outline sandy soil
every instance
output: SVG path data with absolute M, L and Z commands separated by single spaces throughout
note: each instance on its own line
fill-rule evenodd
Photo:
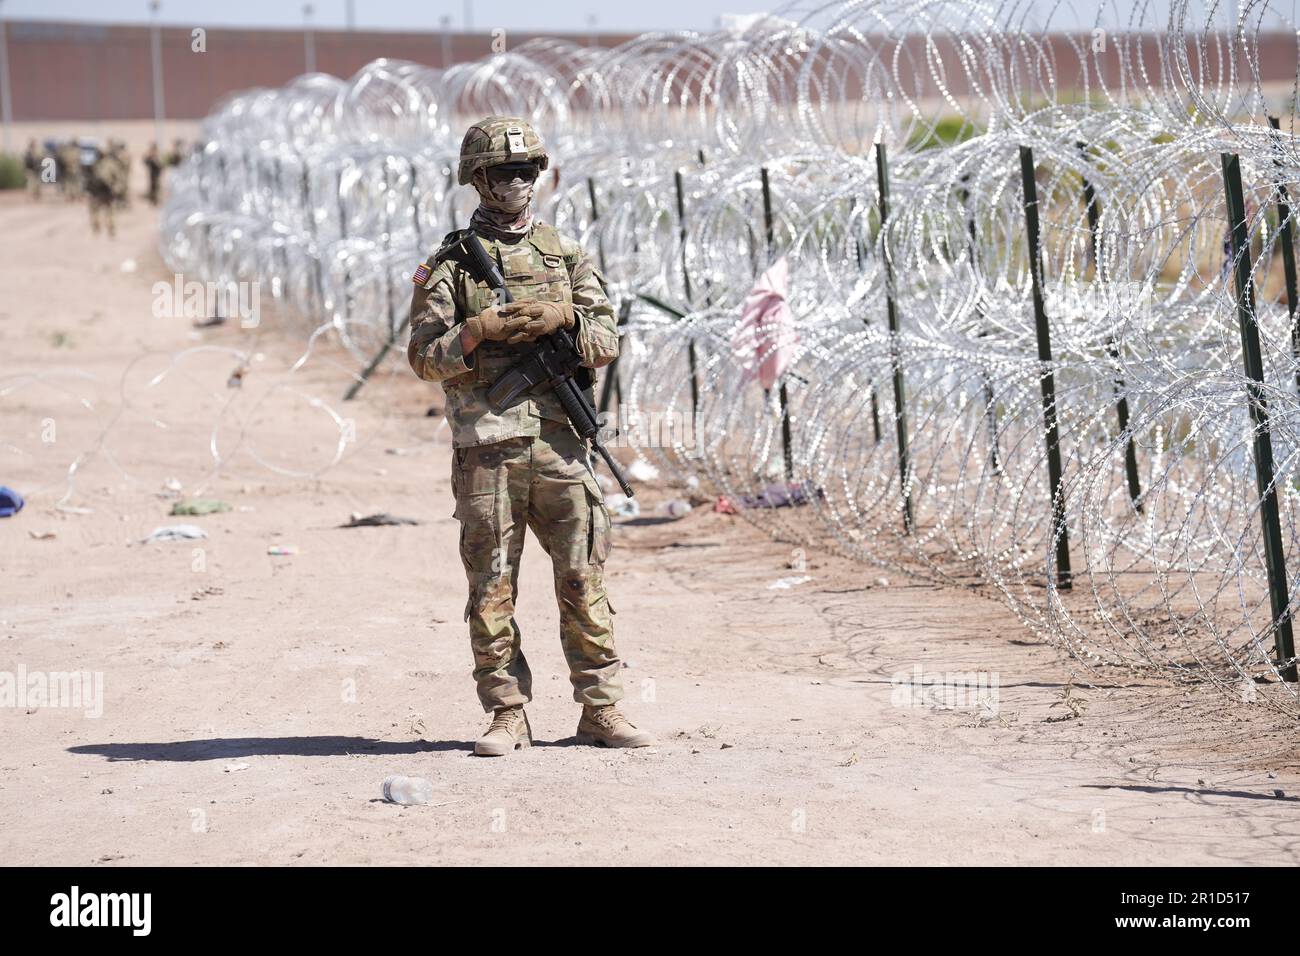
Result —
M 154 213 L 137 201 L 115 242 L 89 235 L 83 207 L 0 196 L 6 265 L 0 276 L 0 483 L 35 489 L 25 511 L 0 523 L 0 672 L 79 670 L 103 673 L 103 716 L 68 707 L 0 707 L 0 858 L 13 863 L 645 863 L 1110 864 L 1296 863 L 1300 856 L 1300 779 L 1294 732 L 1268 711 L 1153 682 L 1069 690 L 1088 702 L 1081 716 L 1064 720 L 1069 669 L 1052 650 L 1031 640 L 1004 607 L 976 593 L 936 588 L 827 556 L 809 555 L 808 581 L 785 590 L 768 587 L 790 571 L 791 548 L 703 507 L 679 521 L 619 525 L 609 572 L 630 715 L 661 738 L 657 748 L 621 753 L 574 745 L 577 709 L 565 679 L 548 567 L 534 541 L 525 555 L 520 619 L 537 686 L 530 719 L 541 745 L 503 760 L 476 759 L 469 750 L 486 723 L 473 695 L 445 428 L 424 412 L 441 397 L 398 364 L 346 406 L 340 356 L 320 353 L 290 374 L 303 342 L 269 317 L 258 330 L 191 328 L 188 319 L 153 315 L 151 283 L 171 280 L 155 251 Z M 997 713 L 896 706 L 892 674 L 983 671 L 999 675 Z M 424 776 L 437 788 L 433 806 L 405 808 L 380 801 L 380 782 L 393 772 Z M 226 514 L 171 519 L 169 481 L 232 505 Z M 386 511 L 420 520 L 420 526 L 338 529 L 352 512 Z M 155 526 L 190 521 L 208 531 L 204 541 L 141 544 Z M 351 438 L 339 463 L 318 477 L 293 476 L 322 469 L 334 457 L 341 429 L 317 400 L 341 417 Z M 226 388 L 242 349 L 255 353 L 239 390 Z M 215 422 L 227 467 L 208 481 Z M 648 509 L 672 491 L 648 485 L 639 491 Z M 296 546 L 292 556 L 269 556 L 272 545 Z

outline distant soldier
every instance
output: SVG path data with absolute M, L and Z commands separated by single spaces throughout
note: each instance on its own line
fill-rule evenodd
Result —
M 80 198 L 83 190 L 81 149 L 75 140 L 69 140 L 58 147 L 56 157 L 56 174 L 62 194 L 71 202 Z
M 174 141 L 171 153 L 167 156 L 167 165 L 173 167 L 177 167 L 183 162 L 186 157 L 185 147 L 182 139 L 176 138 Z
M 32 138 L 29 142 L 24 158 L 24 166 L 30 181 L 33 198 L 37 200 L 41 199 L 41 191 L 42 181 L 41 176 L 44 157 L 44 151 L 39 148 L 36 140 Z
M 147 171 L 149 183 L 147 197 L 152 205 L 157 206 L 159 201 L 160 187 L 163 165 L 156 142 L 150 144 L 143 158 L 143 163 Z
M 114 205 L 125 188 L 127 172 L 123 164 L 121 151 L 114 148 L 115 144 L 100 154 L 91 166 L 87 179 L 91 224 L 93 233 L 99 234 L 101 215 L 105 217 L 108 236 L 115 237 Z
M 131 155 L 124 140 L 110 140 L 109 150 L 118 161 L 117 178 L 114 183 L 114 200 L 117 207 L 123 209 L 129 208 L 130 202 L 129 183 L 130 179 Z

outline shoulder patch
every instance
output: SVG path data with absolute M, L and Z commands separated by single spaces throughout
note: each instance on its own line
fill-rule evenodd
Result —
M 412 280 L 415 285 L 424 286 L 432 274 L 432 269 L 427 261 L 419 264 L 416 268 L 412 276 Z

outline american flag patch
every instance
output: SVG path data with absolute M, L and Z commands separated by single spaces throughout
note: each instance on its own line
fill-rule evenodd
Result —
M 413 283 L 417 285 L 423 286 L 430 276 L 432 271 L 427 262 L 423 262 L 418 265 L 413 274 L 412 279 Z

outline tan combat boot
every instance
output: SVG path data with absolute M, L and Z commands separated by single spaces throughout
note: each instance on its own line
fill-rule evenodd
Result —
M 636 729 L 614 704 L 596 706 L 584 704 L 576 735 L 579 743 L 630 748 L 652 746 L 656 741 L 649 732 Z
M 477 756 L 501 756 L 532 745 L 530 725 L 522 704 L 495 710 L 491 725 L 482 737 L 476 742 L 474 751 Z

